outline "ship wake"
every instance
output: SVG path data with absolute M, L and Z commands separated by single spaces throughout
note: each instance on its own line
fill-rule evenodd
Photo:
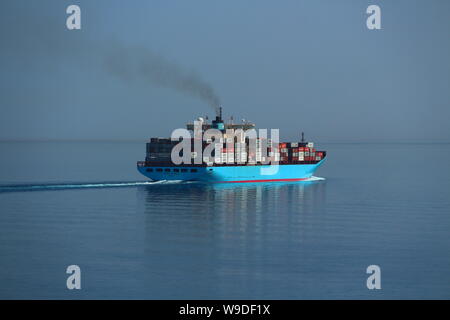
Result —
M 45 184 L 47 183 L 39 184 L 26 184 L 4 185 L 0 185 L 0 193 L 5 192 L 12 192 L 35 191 L 56 190 L 79 189 L 107 188 L 120 188 L 133 187 L 153 185 L 159 184 L 163 184 L 186 183 L 182 181 L 172 181 L 162 180 L 160 181 L 144 181 L 116 182 L 104 182 L 62 183 L 53 184 L 53 183 Z

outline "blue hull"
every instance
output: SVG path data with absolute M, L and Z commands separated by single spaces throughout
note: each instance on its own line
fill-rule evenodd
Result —
M 155 166 L 153 167 L 137 166 L 140 173 L 154 181 L 165 180 L 199 181 L 208 182 L 255 182 L 278 181 L 298 181 L 305 180 L 311 177 L 319 166 L 326 160 L 324 159 L 315 164 L 286 164 L 275 166 L 266 165 L 252 166 L 222 166 L 200 167 L 159 167 Z M 181 172 L 181 169 L 185 169 L 186 172 Z

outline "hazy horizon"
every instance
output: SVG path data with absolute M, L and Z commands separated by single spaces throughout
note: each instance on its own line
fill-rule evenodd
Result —
M 326 143 L 390 142 L 419 143 L 431 142 L 446 143 L 450 141 L 450 93 L 448 89 L 450 82 L 450 1 L 431 1 L 284 1 L 280 3 L 265 1 L 246 2 L 176 1 L 168 3 L 164 1 L 75 1 L 81 8 L 82 30 L 66 30 L 66 7 L 72 3 L 47 0 L 33 2 L 1 1 L 0 23 L 2 47 L 0 58 L 2 91 L 1 95 L 0 141 L 144 141 L 153 136 L 169 136 L 172 130 L 208 113 L 210 120 L 219 101 L 223 106 L 225 119 L 233 115 L 236 122 L 243 118 L 256 123 L 258 128 L 280 128 L 280 138 L 295 141 L 303 130 L 308 140 Z M 380 5 L 382 14 L 382 29 L 373 31 L 366 28 L 366 8 L 372 4 Z

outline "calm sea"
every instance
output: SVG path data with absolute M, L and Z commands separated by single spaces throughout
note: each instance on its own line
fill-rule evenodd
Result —
M 0 149 L 0 298 L 39 299 L 53 298 L 240 299 L 431 298 L 450 298 L 450 144 L 320 144 L 328 153 L 328 159 L 315 175 L 326 180 L 291 183 L 245 184 L 148 183 L 135 169 L 135 162 L 144 158 L 145 143 L 67 142 L 2 142 Z M 81 267 L 81 290 L 68 290 L 66 268 L 73 263 Z M 381 269 L 381 290 L 368 290 L 366 267 L 377 264 Z

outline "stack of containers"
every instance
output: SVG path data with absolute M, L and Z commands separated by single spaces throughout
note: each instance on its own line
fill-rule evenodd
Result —
M 235 161 L 238 163 L 246 163 L 247 161 L 247 155 L 245 142 L 237 142 L 235 145 Z
M 308 142 L 307 146 L 309 149 L 309 157 L 308 161 L 314 161 L 315 159 L 315 153 L 314 144 L 312 142 Z
M 301 146 L 300 148 L 299 143 L 295 142 L 296 143 L 290 142 L 292 143 L 288 143 L 290 159 L 290 161 L 296 162 L 299 161 Z
M 261 162 L 262 160 L 262 143 L 261 139 L 256 139 L 256 162 Z
M 311 162 L 323 160 L 324 153 L 315 150 L 313 142 L 306 143 L 292 142 L 287 143 L 285 142 L 278 144 L 278 149 L 270 139 L 255 139 L 256 148 L 254 153 L 249 153 L 247 143 L 245 137 L 236 137 L 236 143 L 234 138 L 225 138 L 219 143 L 214 144 L 217 151 L 215 157 L 203 157 L 203 161 L 208 165 L 219 164 L 249 164 L 264 163 L 266 159 L 263 155 L 263 148 L 266 148 L 268 157 L 271 162 L 278 162 L 283 164 L 303 162 Z M 191 155 L 194 159 L 197 155 L 193 151 Z
M 314 151 L 317 151 L 313 148 L 310 148 L 310 161 L 315 161 L 316 156 L 316 152 Z
M 222 163 L 222 155 L 223 143 L 215 143 L 215 155 L 214 162 L 218 164 Z
M 254 143 L 257 144 L 251 139 L 249 139 L 248 142 L 248 164 L 256 164 L 256 153 L 255 155 L 256 150 L 252 150 L 253 146 L 252 144 Z
M 303 147 L 299 147 L 295 148 L 292 148 L 292 160 L 295 161 L 293 162 L 304 161 L 304 152 Z
M 210 157 L 206 155 L 205 155 L 204 151 L 207 145 L 210 145 L 208 144 L 212 143 L 212 139 L 208 138 L 210 139 L 206 139 L 206 141 L 204 141 L 202 147 L 203 163 L 207 164 L 209 166 L 213 165 L 214 161 L 214 157 Z
M 271 139 L 268 139 L 268 155 L 271 161 L 274 162 L 279 162 L 280 160 L 280 145 L 279 143 L 276 147 L 275 145 Z
M 316 161 L 320 161 L 323 157 L 323 152 L 316 152 Z
M 274 161 L 274 153 L 275 155 L 274 149 L 276 149 L 272 146 L 274 146 L 274 144 L 271 139 L 267 139 L 266 142 L 266 152 L 267 160 L 270 161 Z
M 225 147 L 223 143 L 222 147 L 221 158 L 221 163 L 227 163 L 227 149 L 225 144 Z
M 203 158 L 203 162 L 207 164 L 208 166 L 212 166 L 213 165 L 213 161 L 211 160 L 215 160 L 210 158 L 211 157 L 204 156 Z
M 306 148 L 304 147 L 299 147 L 298 150 L 299 150 L 298 155 L 299 161 L 305 161 L 305 154 Z
M 227 138 L 226 150 L 227 156 L 227 163 L 231 163 L 230 164 L 234 163 L 235 160 L 234 155 L 235 150 L 234 147 L 234 143 L 233 138 Z
M 307 147 L 305 147 L 304 160 L 305 161 L 310 161 L 310 149 L 307 145 Z
M 178 140 L 173 140 L 166 138 L 151 138 L 150 142 L 146 144 L 146 161 L 159 162 L 171 162 L 171 152 L 174 146 L 178 144 Z
M 278 150 L 280 149 L 272 149 L 273 151 L 273 159 L 275 162 L 279 162 L 280 160 L 280 154 Z
M 280 163 L 287 163 L 289 160 L 289 154 L 287 146 L 287 143 L 280 143 L 279 145 Z
M 317 152 L 312 142 L 307 143 L 290 142 L 286 143 L 279 143 L 279 160 L 281 163 L 298 162 L 304 162 L 319 161 L 323 159 L 323 152 Z M 273 148 L 269 148 L 269 155 L 274 156 Z

